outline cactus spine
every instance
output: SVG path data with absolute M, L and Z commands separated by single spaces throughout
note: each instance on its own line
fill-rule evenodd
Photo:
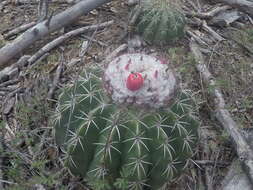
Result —
M 140 6 L 135 9 L 141 9 L 139 17 L 137 20 L 136 25 L 137 31 L 143 35 L 144 39 L 152 43 L 159 44 L 165 44 L 176 41 L 184 36 L 185 32 L 184 33 L 185 23 L 185 17 L 181 12 L 178 0 L 146 0 L 141 2 Z
M 86 178 L 90 186 L 97 190 L 123 189 L 133 189 L 140 190 L 146 187 L 150 189 L 159 189 L 166 183 L 171 181 L 178 177 L 186 165 L 187 161 L 193 154 L 198 137 L 198 123 L 193 114 L 196 107 L 189 94 L 179 90 L 177 81 L 172 70 L 166 62 L 154 57 L 143 54 L 126 54 L 116 58 L 109 64 L 104 72 L 98 72 L 98 69 L 87 69 L 77 82 L 64 90 L 60 95 L 55 118 L 55 135 L 57 144 L 64 147 L 66 158 L 66 165 L 73 174 L 82 176 Z M 136 78 L 131 79 L 130 86 L 134 84 L 134 90 L 128 87 L 129 77 L 134 73 L 140 73 L 142 77 L 131 76 Z

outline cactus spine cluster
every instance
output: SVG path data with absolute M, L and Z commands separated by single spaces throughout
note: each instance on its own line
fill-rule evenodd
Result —
M 140 2 L 140 6 L 136 9 L 141 9 L 139 19 L 137 19 L 136 25 L 137 31 L 143 35 L 144 39 L 152 43 L 159 44 L 165 44 L 176 41 L 184 36 L 185 32 L 184 30 L 185 26 L 185 17 L 180 9 L 178 0 L 145 0 Z
M 55 117 L 55 135 L 57 144 L 63 147 L 66 157 L 66 165 L 73 174 L 85 177 L 89 185 L 96 190 L 106 190 L 117 189 L 122 190 L 133 189 L 137 190 L 146 189 L 158 190 L 166 184 L 177 178 L 187 165 L 187 161 L 193 154 L 198 138 L 198 122 L 195 118 L 194 114 L 196 106 L 189 93 L 179 90 L 177 81 L 174 73 L 166 62 L 154 57 L 143 54 L 125 54 L 114 59 L 107 67 L 104 72 L 96 68 L 88 68 L 73 85 L 64 89 L 60 96 Z

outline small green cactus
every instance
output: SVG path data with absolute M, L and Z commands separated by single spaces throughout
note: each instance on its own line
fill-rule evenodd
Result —
M 146 188 L 156 190 L 163 187 L 167 183 L 177 178 L 187 165 L 187 161 L 193 154 L 198 138 L 198 128 L 199 124 L 194 115 L 196 106 L 191 96 L 186 92 L 179 89 L 178 81 L 166 61 L 145 54 L 138 53 L 134 54 L 124 54 L 114 59 L 103 72 L 96 68 L 87 69 L 74 84 L 64 89 L 60 96 L 56 114 L 54 118 L 56 143 L 62 146 L 66 156 L 66 165 L 73 174 L 85 177 L 89 185 L 96 190 L 108 190 L 115 189 L 124 190 L 131 189 L 140 190 Z
M 183 37 L 185 33 L 184 29 L 185 27 L 185 17 L 180 10 L 178 0 L 145 0 L 135 9 L 141 9 L 139 17 L 136 22 L 136 28 L 139 33 L 143 35 L 144 39 L 152 43 L 159 44 L 167 44 L 171 42 L 174 42 Z

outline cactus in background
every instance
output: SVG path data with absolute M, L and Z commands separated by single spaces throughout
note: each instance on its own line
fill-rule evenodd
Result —
M 136 22 L 136 27 L 138 32 L 143 35 L 144 39 L 152 43 L 159 44 L 166 44 L 170 42 L 174 42 L 183 37 L 185 33 L 184 29 L 185 27 L 185 17 L 180 10 L 180 8 L 178 0 L 145 0 L 140 2 L 140 6 L 136 9 L 141 9 L 139 17 Z
M 118 189 L 122 190 L 133 189 L 140 190 L 146 187 L 155 190 L 178 177 L 187 164 L 187 160 L 193 155 L 198 138 L 198 122 L 193 115 L 197 107 L 188 92 L 180 91 L 176 77 L 166 61 L 144 54 L 137 53 L 135 54 L 124 54 L 114 59 L 103 72 L 96 68 L 88 68 L 77 81 L 61 93 L 55 117 L 55 135 L 57 144 L 64 147 L 66 158 L 66 164 L 72 173 L 86 178 L 90 186 L 97 190 Z

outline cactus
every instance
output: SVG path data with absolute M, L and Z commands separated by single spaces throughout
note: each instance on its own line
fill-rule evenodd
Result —
M 184 29 L 185 27 L 185 17 L 182 13 L 179 5 L 178 0 L 146 0 L 141 2 L 140 6 L 136 8 L 134 12 L 140 12 L 139 18 L 137 20 L 135 24 L 138 32 L 143 35 L 144 39 L 152 43 L 159 44 L 167 44 L 171 42 L 174 42 L 183 37 L 185 33 Z
M 173 70 L 169 68 L 169 64 L 164 60 L 145 54 L 137 53 L 135 54 L 124 54 L 114 59 L 107 67 L 104 72 L 95 67 L 87 68 L 77 81 L 64 89 L 60 96 L 54 121 L 56 141 L 58 145 L 62 146 L 66 156 L 65 162 L 71 173 L 85 178 L 90 186 L 96 190 L 125 189 L 158 189 L 177 178 L 187 165 L 187 161 L 193 154 L 198 138 L 198 122 L 195 117 L 196 106 L 190 94 L 186 91 L 180 90 L 179 85 Z

